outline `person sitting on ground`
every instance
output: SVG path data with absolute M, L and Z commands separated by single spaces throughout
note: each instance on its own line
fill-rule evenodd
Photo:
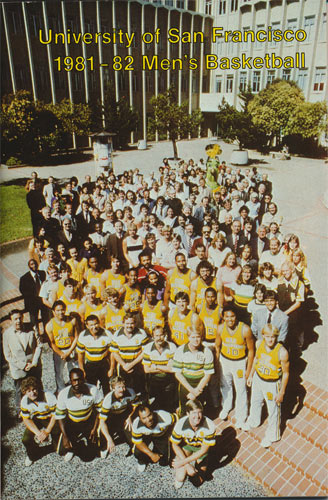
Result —
M 21 403 L 21 417 L 26 428 L 23 435 L 22 442 L 26 450 L 25 466 L 28 467 L 41 456 L 41 452 L 40 447 L 46 446 L 55 445 L 55 441 L 59 436 L 58 428 L 55 425 L 56 397 L 50 392 L 41 390 L 39 382 L 35 377 L 29 376 L 22 381 L 21 390 L 23 397 Z
M 172 465 L 175 470 L 175 480 L 174 485 L 175 489 L 180 489 L 183 485 L 186 476 L 194 477 L 197 476 L 198 484 L 200 484 L 204 481 L 208 463 L 208 455 L 210 447 L 215 445 L 215 425 L 210 419 L 204 416 L 202 404 L 196 399 L 187 402 L 186 407 L 187 415 L 179 420 L 175 425 L 170 439 L 175 457 L 173 460 Z

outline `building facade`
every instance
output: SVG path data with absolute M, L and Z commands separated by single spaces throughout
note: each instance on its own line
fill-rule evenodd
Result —
M 262 57 L 266 54 L 270 55 L 274 52 L 278 56 L 284 58 L 288 56 L 292 57 L 298 52 L 303 52 L 305 57 L 305 68 L 300 68 L 220 70 L 211 71 L 210 92 L 201 94 L 200 105 L 203 112 L 215 113 L 223 97 L 229 104 L 239 107 L 238 93 L 249 85 L 254 93 L 258 92 L 275 79 L 294 80 L 303 91 L 306 100 L 313 102 L 327 99 L 327 41 L 326 6 L 324 0 L 207 0 L 204 7 L 206 12 L 214 18 L 213 23 L 214 27 L 222 27 L 232 31 L 237 30 L 243 33 L 250 30 L 254 32 L 261 30 L 288 30 L 295 31 L 301 29 L 307 34 L 304 42 L 295 40 L 278 42 L 273 41 L 259 42 L 261 41 L 235 43 L 230 40 L 226 43 L 220 38 L 213 43 L 212 51 L 220 57 L 242 57 L 243 53 L 247 57 Z
M 160 61 L 164 58 L 188 60 L 195 56 L 202 62 L 204 52 L 211 49 L 209 36 L 212 19 L 199 4 L 199 0 L 106 0 L 102 1 L 85 0 L 81 1 L 30 1 L 2 3 L 2 94 L 14 93 L 21 89 L 30 90 L 35 99 L 56 103 L 67 97 L 74 103 L 91 103 L 97 100 L 103 102 L 107 83 L 113 82 L 117 98 L 125 96 L 132 107 L 138 110 L 141 118 L 139 128 L 131 139 L 147 139 L 147 117 L 151 111 L 148 99 L 174 85 L 176 89 L 179 104 L 185 100 L 189 101 L 189 111 L 200 106 L 200 94 L 210 91 L 210 74 L 199 64 L 198 70 L 191 70 L 184 64 L 182 68 L 157 69 L 151 63 L 155 55 Z M 115 43 L 76 43 L 72 37 L 86 34 L 107 33 L 113 38 L 114 33 L 119 34 L 120 30 L 124 33 L 136 33 L 130 44 L 124 39 Z M 171 28 L 184 32 L 198 31 L 204 33 L 204 42 L 179 43 L 167 43 L 167 33 Z M 147 43 L 142 40 L 142 33 L 155 33 L 159 28 L 161 35 L 156 43 Z M 142 62 L 144 55 L 150 63 L 143 69 Z M 113 70 L 113 61 L 119 61 L 116 67 L 118 71 Z M 71 33 L 71 39 L 64 38 L 63 34 Z M 42 33 L 42 43 L 40 43 L 40 29 Z M 85 67 L 78 65 L 82 60 Z

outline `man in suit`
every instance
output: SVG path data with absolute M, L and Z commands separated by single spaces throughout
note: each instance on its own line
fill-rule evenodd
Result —
M 227 242 L 227 246 L 238 256 L 241 248 L 241 223 L 239 220 L 235 220 L 232 222 L 231 229 L 232 230 L 231 234 L 228 234 L 226 238 Z
M 82 210 L 76 217 L 77 229 L 78 233 L 81 237 L 81 239 L 83 239 L 87 237 L 91 230 L 91 215 L 89 209 L 89 203 L 86 201 L 82 201 L 81 206 Z
M 262 181 L 261 181 L 266 187 L 266 193 L 271 194 L 272 194 L 272 182 L 268 180 L 268 174 L 264 173 L 262 175 Z
M 39 224 L 41 217 L 40 211 L 46 204 L 45 199 L 43 195 L 41 190 L 36 189 L 36 185 L 33 180 L 29 185 L 29 190 L 26 196 L 26 201 L 31 213 L 31 221 L 33 229 L 33 236 L 37 236 Z
M 194 242 L 197 238 L 194 234 L 194 227 L 192 223 L 187 223 L 185 227 L 185 230 L 183 234 L 181 234 L 181 241 L 182 245 L 188 253 L 188 257 L 192 256 L 191 255 L 191 251 L 193 247 Z M 179 234 L 181 233 L 176 233 Z
M 265 226 L 260 226 L 258 227 L 257 234 L 251 241 L 252 251 L 253 258 L 255 258 L 258 262 L 263 252 L 264 251 L 269 250 L 270 247 L 269 240 L 266 236 L 267 231 Z
M 202 236 L 194 240 L 192 248 L 190 254 L 192 257 L 196 255 L 196 247 L 199 245 L 204 245 L 205 249 L 205 256 L 207 260 L 208 254 L 208 250 L 210 246 L 212 239 L 210 236 L 211 231 L 211 227 L 208 225 L 204 225 L 202 229 Z
M 51 216 L 51 211 L 50 207 L 46 206 L 42 209 L 42 216 L 39 222 L 39 227 L 45 227 L 45 238 L 50 244 L 54 248 L 56 247 L 58 240 L 57 234 L 60 230 L 60 225 L 59 221 Z
M 114 225 L 115 233 L 111 234 L 108 238 L 107 243 L 108 256 L 115 257 L 120 260 L 123 273 L 127 272 L 129 265 L 124 255 L 122 245 L 124 235 L 123 228 L 123 223 L 119 220 L 117 220 Z
M 251 327 L 253 335 L 255 336 L 257 340 L 262 340 L 262 330 L 264 326 L 271 323 L 275 327 L 279 330 L 278 342 L 285 343 L 288 332 L 288 325 L 289 319 L 287 314 L 286 314 L 278 308 L 278 302 L 277 293 L 273 290 L 268 290 L 265 295 L 265 301 L 266 309 L 261 309 L 255 312 L 252 319 L 252 323 Z
M 75 231 L 72 230 L 72 223 L 69 217 L 63 219 L 62 226 L 62 230 L 58 232 L 57 237 L 59 242 L 63 244 L 67 250 L 70 246 L 78 246 L 79 244 L 79 239 Z
M 199 220 L 200 224 L 203 220 L 204 216 L 206 213 L 210 213 L 214 218 L 215 214 L 215 210 L 210 206 L 210 199 L 207 195 L 202 198 L 201 204 L 200 206 L 196 208 L 194 215 L 195 218 Z
M 41 311 L 41 317 L 44 324 L 47 320 L 46 311 L 39 294 L 42 283 L 46 280 L 46 272 L 38 269 L 38 265 L 35 259 L 30 259 L 28 262 L 29 271 L 20 278 L 19 289 L 23 297 L 25 310 L 29 312 L 31 325 L 38 327 L 38 321 L 39 311 Z

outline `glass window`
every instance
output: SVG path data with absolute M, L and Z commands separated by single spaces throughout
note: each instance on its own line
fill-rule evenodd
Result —
M 219 0 L 218 13 L 220 15 L 224 15 L 226 12 L 226 0 Z
M 246 72 L 242 72 L 240 73 L 239 82 L 239 90 L 241 91 L 245 91 L 247 88 L 247 74 Z
M 252 87 L 252 91 L 255 92 L 259 92 L 260 88 L 260 71 L 254 71 L 253 74 Z
M 271 84 L 274 81 L 275 77 L 275 70 L 269 70 L 267 74 L 267 84 Z
M 210 15 L 212 14 L 212 0 L 205 0 L 205 14 Z
M 315 73 L 314 81 L 314 85 L 313 90 L 316 92 L 320 92 L 324 90 L 324 85 L 326 78 L 326 69 L 324 68 L 316 68 Z
M 294 32 L 297 30 L 297 19 L 295 18 L 293 19 L 288 19 L 287 22 L 286 30 L 290 30 Z M 286 41 L 285 43 L 290 45 L 296 42 L 294 41 L 296 40 L 292 40 L 290 41 Z M 287 35 L 290 37 L 293 35 L 289 34 Z
M 307 35 L 306 42 L 310 42 L 312 40 L 314 33 L 315 16 L 313 15 L 311 16 L 305 16 L 304 21 L 304 30 L 306 31 Z
M 222 75 L 216 75 L 215 87 L 216 93 L 222 93 Z
M 272 26 L 272 31 L 278 30 L 281 29 L 281 22 L 279 21 L 275 22 L 273 22 L 271 26 Z M 273 39 L 272 40 L 270 43 L 270 47 L 275 47 L 277 46 L 277 42 Z
M 226 85 L 226 92 L 228 93 L 232 93 L 233 91 L 233 75 L 229 75 L 227 76 Z
M 301 90 L 305 91 L 306 89 L 308 74 L 308 70 L 307 68 L 305 69 L 299 69 L 297 83 Z
M 255 47 L 258 48 L 264 47 L 265 44 L 262 42 L 256 39 L 255 42 Z M 263 30 L 264 30 L 265 25 L 263 24 L 259 24 L 257 25 L 256 26 L 256 31 Z

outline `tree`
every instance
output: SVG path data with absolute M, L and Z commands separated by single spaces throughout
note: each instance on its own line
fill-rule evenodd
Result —
M 116 147 L 125 148 L 130 141 L 130 134 L 138 127 L 139 116 L 137 111 L 131 108 L 125 96 L 122 96 L 117 102 L 114 87 L 111 83 L 105 91 L 104 104 L 102 105 L 99 100 L 93 107 L 92 122 L 92 127 L 95 132 L 108 131 L 106 132 L 117 133 L 113 138 L 114 145 Z
M 287 135 L 299 135 L 306 139 L 311 138 L 317 139 L 327 126 L 327 104 L 324 102 L 316 102 L 312 103 L 308 102 L 301 102 L 291 112 L 285 131 Z
M 167 134 L 172 142 L 174 155 L 174 159 L 178 158 L 177 144 L 176 144 L 179 137 L 186 137 L 195 133 L 203 121 L 203 116 L 200 110 L 193 110 L 190 115 L 188 111 L 188 101 L 183 102 L 181 105 L 178 105 L 174 87 L 172 87 L 165 92 L 158 94 L 157 98 L 154 96 L 150 99 L 150 103 L 153 109 L 153 116 L 149 117 L 148 127 L 150 132 L 155 133 L 155 132 Z
M 294 82 L 284 81 L 276 81 L 258 93 L 248 104 L 248 111 L 252 118 L 253 123 L 267 134 L 271 141 L 276 138 L 279 143 L 281 137 L 286 134 L 290 117 L 297 106 L 305 100 L 302 91 Z
M 47 109 L 55 115 L 60 124 L 61 130 L 65 135 L 61 135 L 61 140 L 65 142 L 66 140 L 66 148 L 70 141 L 69 137 L 74 134 L 78 136 L 89 135 L 91 132 L 91 109 L 88 104 L 78 103 L 73 103 L 68 99 L 64 99 L 59 103 L 47 105 Z

